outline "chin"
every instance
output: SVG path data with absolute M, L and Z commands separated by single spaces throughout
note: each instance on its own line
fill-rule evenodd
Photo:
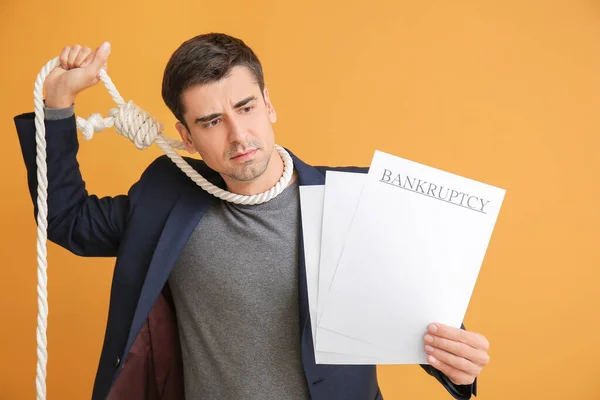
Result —
M 260 162 L 256 162 L 255 160 L 251 160 L 245 165 L 241 167 L 236 168 L 232 170 L 230 176 L 239 181 L 249 182 L 255 180 L 259 178 L 266 172 L 268 165 L 268 160 Z

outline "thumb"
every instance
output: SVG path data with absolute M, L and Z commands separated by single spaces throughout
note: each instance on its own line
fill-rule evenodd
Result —
M 109 42 L 104 42 L 96 51 L 93 60 L 89 64 L 87 68 L 91 72 L 96 76 L 100 70 L 106 63 L 110 54 L 111 47 Z

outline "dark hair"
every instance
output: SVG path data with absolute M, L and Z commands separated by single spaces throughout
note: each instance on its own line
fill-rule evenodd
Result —
M 220 33 L 209 33 L 196 36 L 182 43 L 178 49 L 173 53 L 166 66 L 163 77 L 162 88 L 162 98 L 175 117 L 187 127 L 183 117 L 185 111 L 181 101 L 182 93 L 191 86 L 216 82 L 226 77 L 234 66 L 246 66 L 255 77 L 262 93 L 264 89 L 264 78 L 261 63 L 255 54 L 242 40 Z

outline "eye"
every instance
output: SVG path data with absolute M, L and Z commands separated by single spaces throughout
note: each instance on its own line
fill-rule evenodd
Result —
M 242 110 L 243 113 L 248 113 L 255 107 L 251 106 L 245 106 L 247 107 L 243 107 Z
M 220 119 L 215 119 L 203 124 L 204 129 L 205 128 L 210 128 L 216 126 L 220 123 Z

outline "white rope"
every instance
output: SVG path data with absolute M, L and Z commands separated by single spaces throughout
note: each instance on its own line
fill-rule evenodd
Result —
M 273 199 L 285 189 L 291 180 L 293 172 L 293 160 L 287 151 L 279 145 L 274 145 L 284 163 L 284 171 L 276 185 L 267 191 L 256 195 L 249 196 L 232 193 L 215 186 L 204 178 L 185 161 L 173 148 L 185 149 L 183 143 L 163 135 L 162 125 L 133 103 L 124 101 L 104 69 L 100 69 L 99 77 L 118 107 L 109 110 L 109 117 L 104 118 L 99 114 L 92 114 L 87 120 L 77 116 L 77 126 L 82 132 L 85 139 L 90 140 L 95 133 L 114 126 L 118 133 L 130 139 L 138 149 L 145 149 L 155 142 L 177 166 L 201 188 L 219 199 L 237 204 L 254 205 L 263 203 Z M 48 307 L 47 296 L 47 196 L 48 182 L 47 178 L 45 116 L 44 112 L 43 91 L 44 82 L 51 71 L 59 65 L 59 56 L 47 62 L 38 75 L 34 87 L 34 101 L 36 136 L 37 194 L 37 228 L 38 292 L 37 347 L 36 387 L 37 400 L 46 400 L 47 332 Z

